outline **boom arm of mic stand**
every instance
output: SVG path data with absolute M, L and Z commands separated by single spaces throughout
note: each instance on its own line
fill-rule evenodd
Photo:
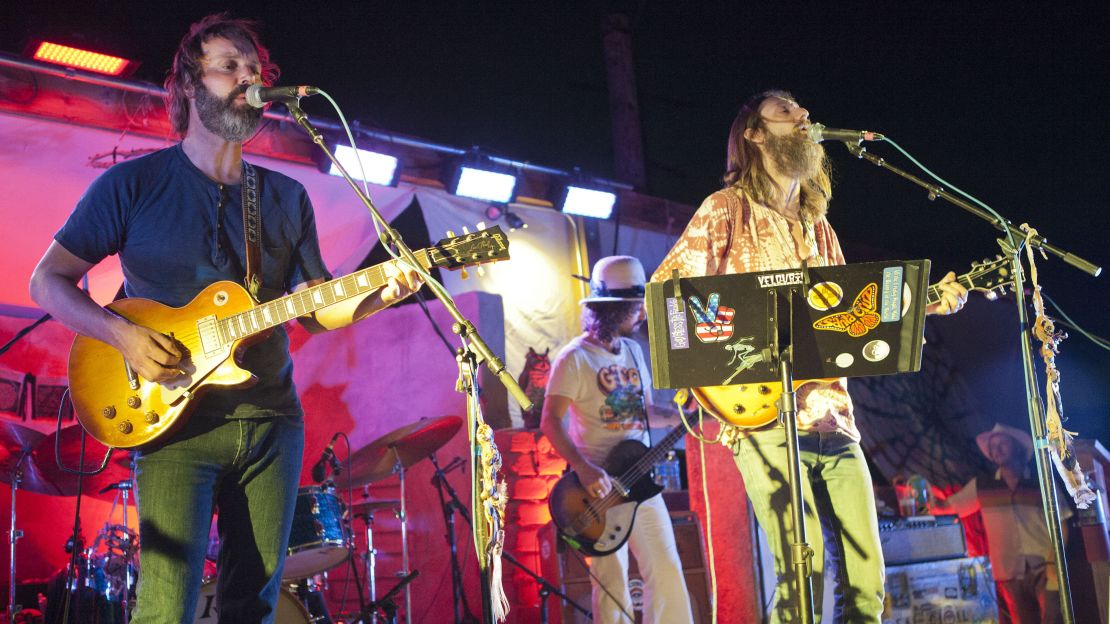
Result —
M 888 163 L 885 159 L 874 155 L 861 146 L 845 142 L 846 147 L 850 153 L 875 165 L 888 170 L 927 190 L 929 199 L 933 200 L 939 197 L 994 225 L 998 229 L 1019 240 L 1026 238 L 1026 233 L 1007 221 L 1001 221 L 986 211 L 950 193 L 941 187 L 925 181 Z M 1102 268 L 1087 260 L 1051 244 L 1043 236 L 1037 235 L 1029 238 L 1029 244 L 1053 254 L 1074 267 L 1096 278 L 1101 274 Z
M 506 368 L 504 364 L 488 347 L 471 322 L 464 317 L 451 297 L 437 288 L 428 289 L 441 301 L 455 321 L 453 331 L 465 340 L 520 405 L 523 410 L 531 409 L 532 403 Z M 325 145 L 323 135 L 314 128 L 296 101 L 289 100 L 286 105 L 292 117 L 309 135 L 313 142 L 321 148 L 370 212 L 373 219 L 382 224 L 384 243 L 394 245 L 402 259 L 414 266 L 420 266 L 419 262 L 397 232 L 389 226 L 369 197 L 365 194 L 330 150 Z

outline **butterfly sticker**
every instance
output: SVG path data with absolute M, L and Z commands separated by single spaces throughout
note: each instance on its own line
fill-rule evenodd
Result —
M 876 307 L 877 293 L 877 284 L 873 282 L 867 285 L 856 297 L 850 311 L 831 314 L 823 317 L 814 322 L 813 327 L 818 330 L 845 332 L 854 338 L 860 338 L 879 325 L 881 319 Z

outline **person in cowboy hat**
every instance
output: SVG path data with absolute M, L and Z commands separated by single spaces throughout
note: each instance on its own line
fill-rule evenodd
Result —
M 1000 607 L 1015 624 L 1058 622 L 1061 617 L 1054 552 L 1045 521 L 1039 485 L 1030 467 L 1034 450 L 1031 435 L 1021 429 L 998 423 L 991 430 L 978 434 L 976 442 L 983 455 L 996 466 L 996 470 L 975 476 L 960 490 L 937 504 L 936 510 L 955 512 L 963 518 L 981 511 L 989 549 L 992 569 L 998 591 Z M 1070 516 L 1070 509 L 1064 508 L 1065 517 Z
M 590 495 L 600 499 L 613 490 L 614 482 L 601 466 L 614 446 L 628 438 L 649 443 L 646 408 L 650 401 L 651 376 L 640 345 L 630 337 L 646 318 L 644 300 L 646 273 L 638 258 L 629 256 L 612 256 L 599 259 L 592 271 L 589 296 L 581 300 L 583 332 L 559 352 L 552 365 L 542 411 L 541 428 Z M 661 624 L 692 622 L 691 609 L 669 515 L 660 494 L 640 504 L 627 544 L 611 555 L 591 558 L 593 620 L 601 624 L 624 622 L 633 612 L 628 580 L 628 549 L 635 556 L 645 584 L 644 621 Z

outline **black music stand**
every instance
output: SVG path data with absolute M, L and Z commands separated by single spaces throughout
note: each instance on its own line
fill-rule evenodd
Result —
M 783 390 L 778 406 L 779 418 L 786 431 L 794 542 L 790 550 L 797 588 L 800 621 L 807 624 L 814 620 L 810 574 L 813 551 L 806 540 L 793 375 L 806 379 L 880 375 L 920 370 L 929 260 L 884 262 L 682 279 L 676 272 L 667 282 L 647 284 L 646 296 L 651 356 L 656 388 L 715 386 L 779 381 Z

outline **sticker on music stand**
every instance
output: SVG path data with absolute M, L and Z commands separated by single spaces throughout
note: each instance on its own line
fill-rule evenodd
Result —
M 811 287 L 807 294 L 807 302 L 810 307 L 818 311 L 823 312 L 834 308 L 840 304 L 843 299 L 843 290 L 836 282 L 819 282 Z
M 847 368 L 851 366 L 854 362 L 854 355 L 845 352 L 840 354 L 836 357 L 834 361 L 837 366 L 841 368 Z
M 736 310 L 719 304 L 719 293 L 711 293 L 704 305 L 697 296 L 690 296 L 689 301 L 691 312 L 696 320 L 695 335 L 702 343 L 722 342 L 732 337 L 734 329 L 732 321 Z
M 671 350 L 686 349 L 690 347 L 688 328 L 685 312 L 685 307 L 682 302 L 681 298 L 669 297 L 665 300 L 668 325 L 669 346 Z
M 869 342 L 863 347 L 862 352 L 863 358 L 870 362 L 878 362 L 883 360 L 889 356 L 891 349 L 889 344 L 885 340 L 877 339 Z
M 881 312 L 881 322 L 895 322 L 901 320 L 902 296 L 904 291 L 903 272 L 903 267 L 898 266 L 884 268 L 882 277 Z
M 903 318 L 908 312 L 911 306 L 912 300 L 912 291 L 909 285 L 903 282 L 903 298 L 902 296 L 903 303 L 901 313 Z
M 824 316 L 813 323 L 814 329 L 819 330 L 843 332 L 854 338 L 860 338 L 879 325 L 880 319 L 876 304 L 878 285 L 873 282 L 865 286 L 856 297 L 850 310 Z

